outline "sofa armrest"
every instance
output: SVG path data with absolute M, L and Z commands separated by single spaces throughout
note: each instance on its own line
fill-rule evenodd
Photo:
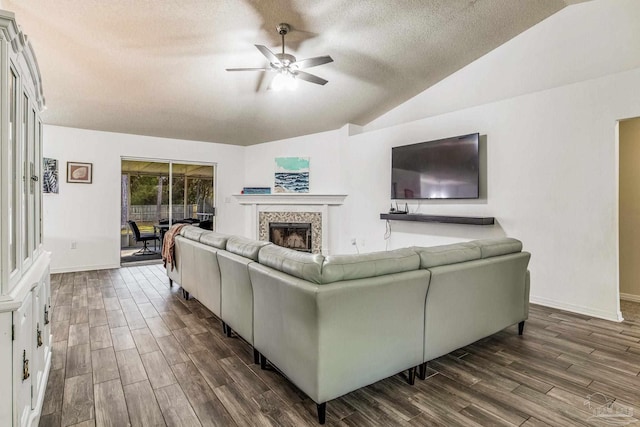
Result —
M 258 264 L 250 264 L 249 271 L 254 292 L 254 346 L 272 362 L 316 403 L 322 403 L 422 363 L 424 316 L 424 307 L 430 273 L 424 269 L 370 278 L 316 285 Z

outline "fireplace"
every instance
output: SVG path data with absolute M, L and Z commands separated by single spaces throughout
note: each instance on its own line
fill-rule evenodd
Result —
M 312 252 L 312 228 L 311 223 L 291 223 L 271 222 L 269 225 L 269 241 L 277 245 L 288 248 L 304 252 Z
M 299 241 L 304 241 L 304 248 L 292 247 L 292 249 L 297 249 L 312 253 L 322 253 L 322 217 L 320 212 L 259 212 L 259 240 L 270 241 L 283 247 L 296 246 L 302 246 Z M 287 230 L 281 230 L 274 240 L 273 226 L 292 229 L 295 236 L 286 235 Z M 288 246 L 283 242 L 288 239 L 292 243 Z M 283 244 L 276 243 L 281 240 Z M 293 244 L 295 240 L 298 244 Z

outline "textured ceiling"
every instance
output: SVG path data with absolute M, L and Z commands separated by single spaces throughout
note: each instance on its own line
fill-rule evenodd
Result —
M 581 0 L 388 0 L 272 0 L 109 0 L 3 0 L 3 7 L 14 12 L 18 21 L 34 46 L 41 70 L 48 109 L 42 116 L 46 124 L 154 136 L 245 145 L 336 129 L 347 123 L 363 125 L 417 94 L 569 4 Z M 296 92 L 278 92 L 268 89 L 272 73 L 226 72 L 225 67 L 264 67 L 268 63 L 253 44 L 263 44 L 277 52 L 281 43 L 274 25 L 284 21 L 293 28 L 286 38 L 286 51 L 300 59 L 330 54 L 335 62 L 308 70 L 330 81 L 324 87 L 301 81 Z

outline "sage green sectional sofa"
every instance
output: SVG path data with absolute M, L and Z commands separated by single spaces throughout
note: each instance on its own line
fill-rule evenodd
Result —
M 528 252 L 523 252 L 521 242 L 510 238 L 483 240 L 433 247 L 415 247 L 368 254 L 325 256 L 292 251 L 272 244 L 185 227 L 176 238 L 176 264 L 174 270 L 166 269 L 170 280 L 180 283 L 186 296 L 193 295 L 222 320 L 224 331 L 230 336 L 234 332 L 253 346 L 255 362 L 265 368 L 269 362 L 318 404 L 318 417 L 321 424 L 325 421 L 326 402 L 387 377 L 406 371 L 408 382 L 412 385 L 416 374 L 424 380 L 427 362 L 518 323 L 520 335 L 528 315 L 529 295 Z

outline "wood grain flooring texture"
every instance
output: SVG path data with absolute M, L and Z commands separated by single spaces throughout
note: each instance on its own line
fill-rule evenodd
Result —
M 51 373 L 47 385 L 40 426 L 297 426 L 317 426 L 315 403 L 274 369 L 261 370 L 253 361 L 252 348 L 239 338 L 227 338 L 222 332 L 220 321 L 196 300 L 183 300 L 179 286 L 169 287 L 165 271 L 159 264 L 116 269 L 52 275 L 52 317 L 53 349 Z M 625 321 L 617 323 L 533 305 L 522 337 L 514 326 L 428 363 L 427 379 L 409 387 L 403 375 L 393 376 L 328 402 L 327 426 L 593 426 L 618 425 L 640 425 L 640 303 L 620 302 Z

